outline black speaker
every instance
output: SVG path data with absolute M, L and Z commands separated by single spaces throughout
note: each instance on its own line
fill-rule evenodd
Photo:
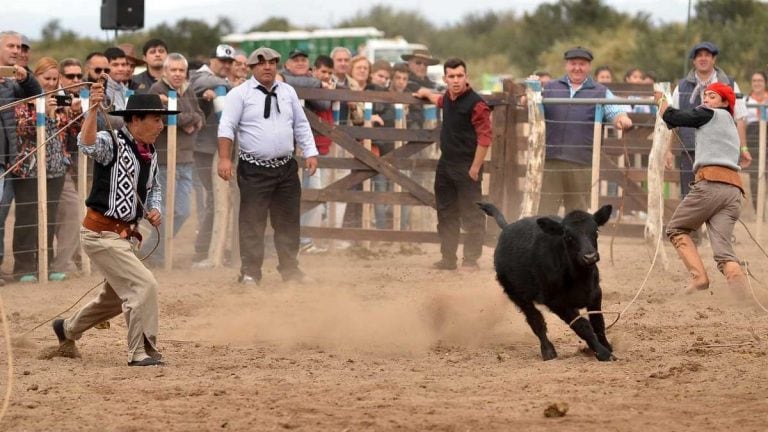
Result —
M 144 27 L 144 0 L 102 0 L 101 11 L 101 29 L 106 30 L 136 30 Z

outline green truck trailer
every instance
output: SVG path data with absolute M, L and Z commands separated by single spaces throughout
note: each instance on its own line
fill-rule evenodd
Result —
M 427 49 L 424 44 L 410 43 L 401 37 L 383 39 L 384 32 L 372 27 L 348 28 L 328 29 L 309 31 L 288 31 L 256 32 L 241 34 L 231 34 L 222 38 L 224 42 L 241 49 L 248 54 L 262 45 L 277 50 L 284 60 L 293 49 L 300 49 L 306 52 L 311 60 L 322 54 L 329 55 L 332 49 L 340 46 L 349 49 L 353 55 L 360 54 L 365 55 L 371 62 L 382 59 L 393 63 L 402 61 L 400 55 L 412 53 L 416 49 Z
M 309 31 L 287 31 L 255 32 L 240 34 L 231 34 L 224 37 L 223 41 L 249 53 L 261 46 L 267 46 L 279 52 L 283 58 L 287 58 L 288 53 L 294 49 L 300 49 L 304 51 L 313 59 L 322 54 L 328 55 L 333 48 L 340 46 L 346 47 L 353 53 L 357 53 L 360 49 L 364 48 L 369 40 L 381 38 L 385 33 L 373 27 L 365 27 L 363 28 L 350 28 L 328 29 Z

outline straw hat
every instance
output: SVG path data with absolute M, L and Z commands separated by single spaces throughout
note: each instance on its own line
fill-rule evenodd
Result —
M 415 49 L 412 54 L 407 54 L 401 55 L 401 58 L 406 61 L 409 61 L 413 59 L 418 59 L 416 58 L 422 59 L 426 61 L 427 65 L 434 65 L 439 64 L 439 59 L 433 58 L 429 50 L 421 49 Z

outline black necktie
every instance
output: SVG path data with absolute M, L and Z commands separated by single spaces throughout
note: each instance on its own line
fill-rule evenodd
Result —
M 256 88 L 265 94 L 264 118 L 269 118 L 271 111 L 271 98 L 274 97 L 277 111 L 280 113 L 280 110 L 277 96 L 275 90 L 267 90 L 264 86 L 260 85 Z

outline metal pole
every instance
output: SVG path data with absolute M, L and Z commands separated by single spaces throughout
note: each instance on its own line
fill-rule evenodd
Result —
M 38 201 L 37 205 L 38 213 L 38 281 L 43 284 L 48 282 L 48 238 L 47 227 L 48 223 L 47 206 L 47 182 L 46 159 L 47 153 L 44 145 L 46 138 L 46 96 L 41 96 L 36 99 L 36 122 L 37 152 L 37 183 Z M 50 145 L 57 145 L 53 143 Z
M 760 106 L 759 135 L 758 166 L 758 178 L 756 208 L 756 215 L 757 219 L 756 234 L 758 241 L 761 239 L 763 224 L 765 204 L 765 170 L 766 148 L 766 119 L 767 121 L 766 105 Z
M 78 220 L 83 220 L 86 212 L 85 202 L 87 194 L 87 179 L 88 159 L 86 155 L 79 151 L 77 152 L 78 161 L 78 172 L 77 187 L 79 200 L 81 204 L 79 207 L 79 215 Z M 81 265 L 82 271 L 85 276 L 90 276 L 91 270 L 90 259 L 83 250 L 82 243 L 78 242 L 79 246 L 79 252 L 81 259 Z M 80 92 L 82 111 L 87 112 L 90 107 L 90 99 L 89 101 L 90 92 L 88 88 L 83 88 Z
M 167 119 L 167 150 L 166 179 L 165 213 L 163 222 L 164 228 L 159 235 L 164 235 L 164 270 L 171 270 L 173 264 L 174 246 L 173 248 L 175 200 L 176 188 L 176 159 L 177 137 L 177 115 L 169 115 Z M 168 99 L 168 110 L 176 111 L 177 107 L 177 91 L 170 90 L 167 95 Z
M 692 4 L 692 0 L 689 0 L 688 3 L 687 16 L 685 38 L 686 43 L 689 47 L 691 45 L 690 40 L 690 27 Z M 680 75 L 684 77 L 686 75 L 689 63 L 688 58 L 684 52 L 683 59 L 683 64 L 682 75 Z
M 591 183 L 590 206 L 590 211 L 593 212 L 597 211 L 599 202 L 600 182 L 599 184 L 600 174 L 602 136 L 603 106 L 598 103 L 595 107 L 595 117 L 593 133 L 593 149 L 592 162 Z

